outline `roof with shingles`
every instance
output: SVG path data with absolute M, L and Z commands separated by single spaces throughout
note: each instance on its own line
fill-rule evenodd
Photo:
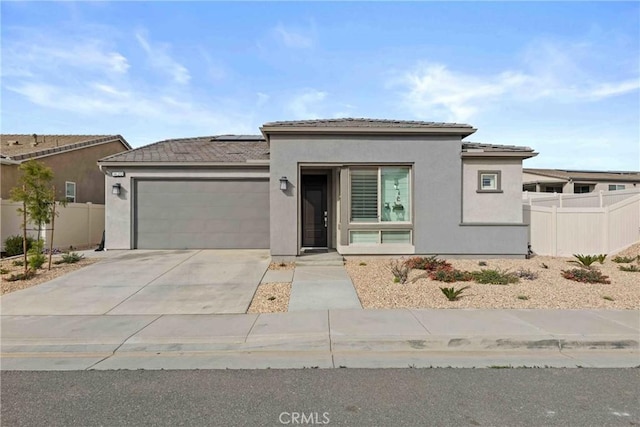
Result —
M 0 150 L 0 155 L 4 158 L 18 161 L 71 150 L 104 143 L 119 140 L 128 148 L 132 148 L 121 135 L 36 135 L 36 139 L 34 142 L 34 135 L 22 134 L 2 134 L 0 137 L 1 141 Z
M 220 136 L 211 136 L 164 140 L 126 152 L 113 155 L 100 160 L 102 162 L 185 162 L 240 163 L 255 160 L 269 160 L 269 148 L 267 142 L 259 135 L 222 135 Z
M 472 125 L 464 124 L 437 122 L 417 121 L 382 119 L 356 118 L 336 118 L 332 119 L 298 120 L 296 121 L 277 121 L 265 123 L 263 127 L 340 127 L 367 128 L 391 128 L 395 127 L 400 128 L 466 128 L 473 129 Z
M 462 151 L 470 152 L 468 150 L 482 150 L 485 152 L 533 152 L 532 148 L 526 146 L 504 145 L 487 144 L 483 143 L 473 142 L 462 142 Z
M 568 181 L 609 181 L 632 182 L 640 182 L 640 172 L 636 171 L 587 171 L 573 170 L 551 169 L 544 169 L 524 168 L 522 172 L 552 178 L 560 179 Z

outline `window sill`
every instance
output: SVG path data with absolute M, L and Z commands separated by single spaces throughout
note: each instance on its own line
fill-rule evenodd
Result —
M 503 193 L 503 190 L 476 190 L 476 193 Z

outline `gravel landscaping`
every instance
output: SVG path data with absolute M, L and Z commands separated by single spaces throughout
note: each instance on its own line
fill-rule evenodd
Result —
M 73 264 L 52 264 L 51 270 L 47 270 L 48 262 L 48 257 L 42 269 L 38 269 L 36 276 L 28 280 L 20 280 L 12 282 L 5 280 L 12 275 L 24 272 L 24 267 L 13 265 L 14 261 L 24 259 L 21 257 L 18 258 L 2 259 L 0 262 L 0 267 L 3 272 L 8 271 L 1 275 L 2 279 L 0 295 L 35 286 L 84 267 L 93 264 L 101 259 L 95 258 L 84 258 L 78 262 Z M 54 262 L 61 259 L 61 255 L 54 255 L 51 260 Z
M 580 283 L 561 277 L 561 271 L 579 267 L 569 262 L 573 258 L 560 258 L 536 256 L 531 259 L 488 259 L 484 260 L 458 259 L 448 260 L 456 269 L 474 271 L 485 269 L 499 269 L 514 272 L 519 269 L 527 269 L 537 274 L 538 278 L 534 280 L 520 279 L 519 283 L 506 285 L 479 284 L 472 281 L 447 283 L 431 280 L 426 272 L 421 270 L 412 270 L 406 284 L 395 283 L 389 267 L 390 260 L 371 257 L 349 257 L 345 265 L 364 308 L 368 309 L 389 308 L 530 308 L 571 309 L 598 308 L 605 309 L 640 309 L 640 273 L 619 271 L 617 264 L 608 257 L 603 264 L 595 263 L 596 267 L 611 280 L 611 284 L 596 284 Z M 449 301 L 443 294 L 439 287 L 453 287 L 457 289 L 469 285 L 458 301 Z M 640 243 L 617 255 L 634 257 L 640 254 Z M 479 266 L 480 261 L 484 261 L 485 266 Z
M 287 312 L 291 289 L 291 282 L 277 282 L 273 283 L 267 283 L 259 285 L 247 313 L 266 313 Z

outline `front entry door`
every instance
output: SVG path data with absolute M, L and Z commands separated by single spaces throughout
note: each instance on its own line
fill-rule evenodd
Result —
M 302 180 L 302 246 L 309 247 L 327 247 L 328 214 L 327 209 L 327 175 L 303 175 Z

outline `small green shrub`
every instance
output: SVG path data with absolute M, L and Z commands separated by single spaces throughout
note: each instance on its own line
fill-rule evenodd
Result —
M 365 266 L 368 264 L 365 262 L 361 262 L 360 261 L 359 266 Z
M 477 263 L 479 264 L 477 265 L 482 266 L 487 266 L 487 262 L 485 261 L 481 261 Z
M 34 242 L 31 248 L 28 252 L 28 263 L 31 270 L 35 271 L 40 268 L 46 261 L 46 256 L 42 252 L 42 250 L 44 243 L 41 239 L 37 242 Z
M 561 273 L 564 278 L 575 281 L 585 283 L 598 283 L 609 284 L 611 283 L 608 277 L 602 274 L 599 270 L 582 268 L 576 268 L 578 269 L 564 270 Z
M 390 270 L 394 277 L 394 282 L 404 284 L 408 279 L 409 271 L 410 273 L 410 268 L 404 260 L 391 260 L 389 266 Z
M 35 271 L 34 271 L 30 269 L 26 271 L 26 275 L 24 272 L 20 273 L 14 274 L 5 279 L 6 281 L 10 282 L 14 282 L 20 280 L 27 280 L 33 278 L 35 275 Z
M 529 300 L 529 297 L 525 295 L 520 295 L 516 297 L 518 298 L 516 299 L 523 300 Z
M 9 270 L 4 268 L 0 268 L 0 274 L 5 275 L 3 274 L 8 274 L 9 272 Z
M 470 287 L 469 286 L 465 286 L 456 290 L 454 287 L 446 288 L 448 287 L 440 287 L 440 289 L 445 296 L 446 296 L 449 301 L 455 301 L 459 299 L 464 290 L 465 290 Z
M 613 258 L 612 261 L 616 263 L 630 263 L 636 260 L 636 258 L 632 257 L 625 257 L 617 256 Z
M 610 301 L 614 301 L 614 299 L 612 297 L 608 296 L 603 296 L 602 298 L 605 300 Z
M 271 296 L 267 298 L 269 301 L 273 301 L 277 299 L 275 298 L 277 297 Z
M 4 243 L 6 255 L 9 257 L 18 255 L 23 254 L 23 237 L 19 235 L 14 235 L 6 238 Z M 35 240 L 31 237 L 27 235 L 27 251 L 30 249 Z
M 451 282 L 457 282 L 468 281 L 472 280 L 472 276 L 470 272 L 453 269 L 442 269 L 431 272 L 428 276 L 433 280 L 450 283 Z
M 85 255 L 81 255 L 75 252 L 70 252 L 72 253 L 66 253 L 62 254 L 62 259 L 60 260 L 64 262 L 62 263 L 67 263 L 69 264 L 76 263 L 83 259 Z
M 517 283 L 520 279 L 513 273 L 496 269 L 484 269 L 479 271 L 475 271 L 471 273 L 473 280 L 479 283 L 483 284 L 487 284 L 506 285 L 512 283 Z
M 605 254 L 594 255 L 590 255 L 574 254 L 575 260 L 568 261 L 568 262 L 576 264 L 581 267 L 589 269 L 595 262 L 603 263 L 606 257 Z
M 12 265 L 15 266 L 24 266 L 24 261 L 20 259 L 21 260 L 16 260 L 12 261 Z
M 516 277 L 527 280 L 534 280 L 538 278 L 538 273 L 535 272 L 528 269 L 520 268 L 514 274 Z
M 619 266 L 619 270 L 627 272 L 640 272 L 640 267 L 637 265 L 634 264 L 630 265 L 621 265 Z
M 413 257 L 406 260 L 405 262 L 410 269 L 416 269 L 428 271 L 434 271 L 444 269 L 451 269 L 452 265 L 445 260 L 438 259 L 438 255 L 432 255 L 434 256 L 422 257 Z

